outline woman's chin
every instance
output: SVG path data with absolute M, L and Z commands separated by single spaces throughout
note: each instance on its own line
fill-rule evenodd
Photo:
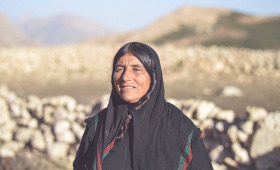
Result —
M 130 103 L 135 103 L 140 100 L 138 99 L 136 99 L 135 96 L 121 96 L 121 97 L 125 102 Z

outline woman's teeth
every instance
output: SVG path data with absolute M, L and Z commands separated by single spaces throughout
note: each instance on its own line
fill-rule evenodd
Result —
M 122 87 L 122 89 L 133 89 L 133 87 Z

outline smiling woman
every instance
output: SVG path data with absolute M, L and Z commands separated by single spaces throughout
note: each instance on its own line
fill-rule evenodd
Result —
M 112 91 L 108 107 L 97 114 L 86 119 L 87 125 L 73 165 L 75 169 L 85 169 L 110 170 L 114 169 L 121 170 L 152 170 L 156 169 L 163 170 L 171 170 L 175 169 L 182 170 L 191 170 L 198 169 L 209 170 L 213 169 L 202 139 L 201 138 L 201 131 L 194 125 L 192 121 L 173 105 L 167 102 L 164 97 L 164 87 L 160 62 L 157 53 L 150 47 L 145 44 L 136 42 L 132 42 L 123 46 L 116 54 L 113 63 L 113 68 L 111 80 L 112 86 Z
M 145 68 L 139 59 L 136 57 L 131 53 L 128 53 L 118 59 L 114 70 L 113 77 L 115 88 L 117 92 L 123 100 L 129 103 L 135 103 L 139 101 L 147 92 L 149 89 L 151 80 L 149 75 Z

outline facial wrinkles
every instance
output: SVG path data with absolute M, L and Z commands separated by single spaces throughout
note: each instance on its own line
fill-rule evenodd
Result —
M 131 54 L 127 54 L 125 55 L 119 59 L 115 67 L 114 74 L 114 81 L 115 87 L 117 91 L 121 98 L 130 103 L 132 103 L 136 102 L 142 98 L 147 92 L 149 88 L 150 84 L 150 77 L 145 68 L 138 58 L 134 56 Z

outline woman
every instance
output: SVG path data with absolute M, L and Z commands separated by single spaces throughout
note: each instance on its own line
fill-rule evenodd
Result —
M 192 121 L 173 105 L 167 102 L 164 97 L 164 88 L 161 68 L 159 58 L 156 52 L 150 47 L 142 43 L 134 42 L 130 42 L 122 47 L 115 56 L 113 63 L 113 70 L 111 80 L 112 86 L 112 90 L 109 103 L 106 109 L 94 116 L 86 119 L 87 126 L 80 144 L 74 163 L 74 169 L 119 170 L 150 170 L 197 169 L 206 170 L 213 169 L 208 155 L 205 149 L 201 136 L 201 132 L 192 122 Z

